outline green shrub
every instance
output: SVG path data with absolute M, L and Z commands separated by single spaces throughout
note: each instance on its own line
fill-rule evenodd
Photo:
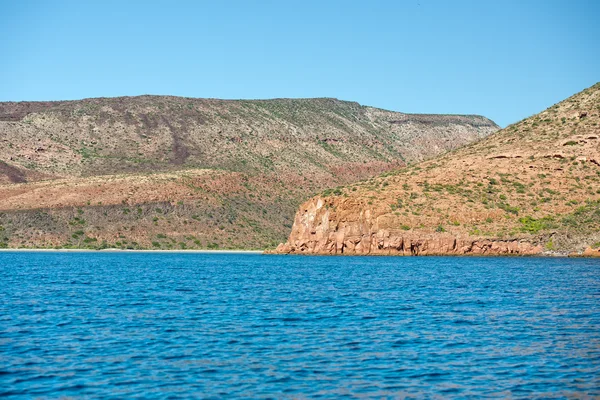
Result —
M 522 232 L 533 233 L 537 233 L 542 230 L 551 229 L 556 227 L 553 216 L 547 216 L 540 219 L 535 219 L 530 216 L 526 216 L 518 219 L 521 225 L 520 230 Z
M 518 215 L 519 211 L 519 208 L 515 206 L 510 206 L 509 204 L 503 203 L 499 203 L 497 204 L 498 208 L 499 208 L 509 213 L 511 213 L 517 215 Z

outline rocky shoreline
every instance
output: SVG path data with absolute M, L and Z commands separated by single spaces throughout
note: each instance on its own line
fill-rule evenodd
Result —
M 522 238 L 499 239 L 463 236 L 456 236 L 450 233 L 436 233 L 406 232 L 388 227 L 383 230 L 376 214 L 363 210 L 354 210 L 354 212 L 335 211 L 327 199 L 316 197 L 303 204 L 296 216 L 292 231 L 287 242 L 281 244 L 274 250 L 265 251 L 266 254 L 344 255 L 386 255 L 409 256 L 558 256 L 581 257 L 600 257 L 600 249 L 593 249 L 589 246 L 582 251 L 566 251 L 560 252 L 547 250 L 541 243 L 534 243 Z
M 525 256 L 538 255 L 542 254 L 542 247 L 516 240 L 504 241 L 497 241 L 485 239 L 461 239 L 448 236 L 444 237 L 433 236 L 429 237 L 392 236 L 387 232 L 378 232 L 377 234 L 361 237 L 348 237 L 339 241 L 334 238 L 325 241 L 313 240 L 297 240 L 292 244 L 286 243 L 278 246 L 274 253 L 285 254 L 295 253 L 299 254 L 346 255 L 398 255 L 402 256 L 453 255 L 472 255 L 476 256 L 487 255 L 493 256 L 516 255 Z

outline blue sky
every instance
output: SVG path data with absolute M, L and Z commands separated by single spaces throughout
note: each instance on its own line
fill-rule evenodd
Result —
M 600 1 L 509 0 L 493 1 L 348 1 L 194 1 L 110 0 L 68 1 L 0 0 L 0 101 L 54 100 L 148 94 L 225 98 L 332 97 L 403 112 L 482 114 L 503 126 L 518 121 L 600 81 Z

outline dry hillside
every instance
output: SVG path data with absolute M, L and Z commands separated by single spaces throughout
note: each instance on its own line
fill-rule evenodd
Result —
M 288 243 L 279 246 L 277 251 L 286 253 L 361 254 L 570 254 L 600 255 L 600 84 L 597 84 L 538 114 L 512 125 L 480 141 L 437 158 L 384 174 L 376 178 L 325 192 L 300 206 Z
M 287 99 L 244 101 L 181 98 L 164 96 L 89 99 L 78 101 L 0 103 L 0 246 L 11 247 L 244 248 L 262 248 L 275 245 L 289 232 L 295 210 L 302 200 L 328 187 L 355 182 L 412 162 L 420 161 L 480 139 L 496 131 L 497 127 L 492 121 L 480 116 L 421 115 L 392 112 L 334 99 Z

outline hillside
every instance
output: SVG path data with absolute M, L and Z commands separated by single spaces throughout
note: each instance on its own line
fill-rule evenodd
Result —
M 277 251 L 281 253 L 437 255 L 446 254 L 573 254 L 600 255 L 600 83 L 591 87 L 540 113 L 499 131 L 483 140 L 434 159 L 381 175 L 373 179 L 327 191 L 300 205 L 288 242 L 279 246 Z
M 0 103 L 0 245 L 7 247 L 239 248 L 262 248 L 275 245 L 284 239 L 291 226 L 294 212 L 303 199 L 328 187 L 352 183 L 413 162 L 424 160 L 485 137 L 499 129 L 491 120 L 478 116 L 403 114 L 333 99 L 222 100 L 183 98 L 164 96 L 87 99 L 78 101 Z

